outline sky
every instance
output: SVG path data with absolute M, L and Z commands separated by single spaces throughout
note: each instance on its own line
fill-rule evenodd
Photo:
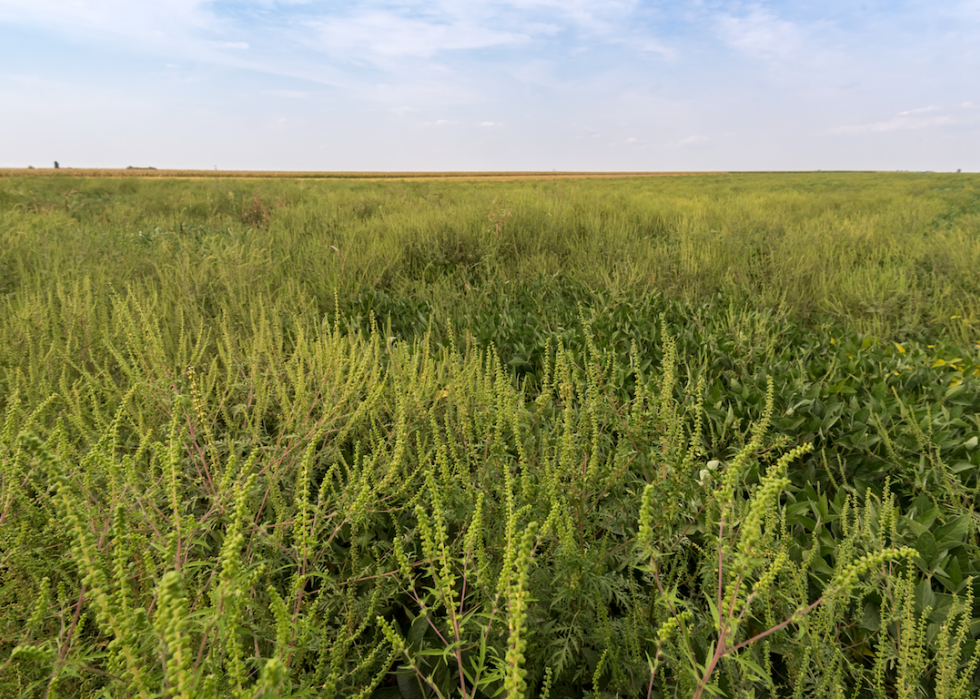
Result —
M 127 167 L 331 171 L 513 171 L 895 170 L 980 171 L 980 0 L 803 0 L 792 2 L 593 0 L 330 0 L 0 0 L 0 167 Z

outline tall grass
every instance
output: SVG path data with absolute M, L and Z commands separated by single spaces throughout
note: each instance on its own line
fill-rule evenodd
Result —
M 754 309 L 780 309 L 802 319 L 825 317 L 874 334 L 899 340 L 925 332 L 951 334 L 964 341 L 976 338 L 979 329 L 977 268 L 980 261 L 980 185 L 972 176 L 856 175 L 740 175 L 628 180 L 439 183 L 435 182 L 198 181 L 31 178 L 0 180 L 3 241 L 0 290 L 46 289 L 87 275 L 96 284 L 145 284 L 174 298 L 238 300 L 262 293 L 292 306 L 332 309 L 335 291 L 344 300 L 367 289 L 384 289 L 396 295 L 427 293 L 464 295 L 490 280 L 518 280 L 561 271 L 587 284 L 638 295 L 654 293 L 693 302 L 721 297 Z

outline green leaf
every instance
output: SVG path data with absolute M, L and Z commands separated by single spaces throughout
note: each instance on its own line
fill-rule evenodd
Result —
M 960 393 L 966 389 L 966 384 L 961 383 L 955 386 L 950 387 L 945 393 L 945 400 L 955 396 Z
M 878 605 L 869 603 L 865 603 L 864 607 L 862 619 L 860 623 L 860 627 L 872 632 L 877 631 L 880 626 L 880 611 Z
M 928 531 L 928 527 L 921 524 L 912 519 L 902 516 L 904 517 L 900 517 L 900 522 L 910 530 L 915 537 L 921 536 L 924 532 Z
M 926 531 L 916 541 L 915 548 L 920 557 L 919 567 L 927 574 L 932 573 L 935 569 L 940 557 L 939 550 L 934 536 L 931 532 Z
M 935 530 L 933 534 L 937 547 L 940 552 L 944 552 L 963 544 L 966 536 L 970 532 L 971 519 L 971 515 L 964 514 L 949 523 Z
M 962 587 L 964 582 L 961 567 L 957 556 L 951 556 L 944 567 L 944 571 L 952 584 L 951 591 L 957 593 Z
M 765 680 L 768 673 L 759 665 L 744 655 L 739 655 L 736 659 L 739 665 L 744 669 L 751 680 L 760 682 Z
M 834 571 L 821 556 L 816 556 L 813 561 L 810 569 L 814 572 L 829 576 L 833 576 Z
M 935 608 L 936 596 L 932 589 L 929 578 L 922 580 L 916 588 L 914 597 L 916 612 L 921 614 L 926 607 Z
M 931 527 L 940 513 L 939 508 L 933 504 L 931 500 L 926 495 L 921 495 L 913 501 L 913 505 L 917 511 L 915 519 L 918 523 L 926 527 Z
M 720 629 L 721 623 L 719 615 L 719 611 L 716 603 L 709 595 L 705 595 L 709 606 L 710 607 L 711 617 L 715 625 L 715 629 Z

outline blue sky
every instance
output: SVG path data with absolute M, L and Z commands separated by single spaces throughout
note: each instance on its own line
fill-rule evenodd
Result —
M 834 0 L 787 2 L 588 0 L 514 0 L 495 2 L 451 0 L 280 1 L 124 0 L 0 0 L 0 166 L 126 167 L 137 166 L 237 169 L 328 170 L 679 170 L 829 169 L 980 170 L 980 0 Z

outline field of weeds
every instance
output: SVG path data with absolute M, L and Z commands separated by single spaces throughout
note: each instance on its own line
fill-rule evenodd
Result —
M 56 177 L 3 173 L 0 191 L 0 697 L 474 697 L 931 697 L 978 697 L 980 532 L 980 177 L 969 175 L 830 173 L 487 181 L 279 178 L 79 177 L 62 169 Z

